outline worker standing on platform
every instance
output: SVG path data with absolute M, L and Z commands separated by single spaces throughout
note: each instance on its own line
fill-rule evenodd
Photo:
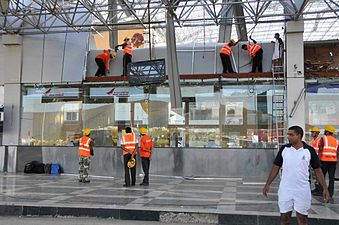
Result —
M 140 139 L 140 154 L 142 165 L 142 166 L 144 173 L 144 178 L 142 183 L 139 184 L 142 186 L 148 186 L 149 184 L 149 175 L 150 161 L 152 157 L 152 151 L 154 147 L 153 141 L 151 137 L 147 135 L 147 129 L 145 128 L 140 128 L 140 133 L 142 136 Z
M 309 165 L 314 169 L 317 179 L 324 189 L 323 196 L 324 203 L 329 201 L 329 194 L 323 174 L 320 167 L 320 161 L 314 149 L 302 141 L 303 133 L 303 129 L 298 126 L 293 126 L 288 129 L 288 136 L 289 144 L 283 145 L 280 149 L 275 159 L 271 172 L 263 189 L 263 194 L 267 199 L 270 185 L 279 173 L 282 167 L 282 173 L 278 191 L 278 202 L 281 215 L 281 225 L 285 225 L 289 224 L 293 209 L 296 211 L 297 220 L 299 225 L 303 225 L 307 224 L 308 211 L 311 206 L 311 193 L 309 181 Z
M 126 127 L 125 132 L 127 133 L 126 134 L 122 136 L 121 145 L 121 147 L 123 151 L 124 169 L 125 173 L 125 184 L 122 186 L 126 187 L 135 186 L 136 178 L 136 163 L 135 156 L 137 153 L 137 145 L 138 143 L 135 135 L 132 131 L 131 127 Z M 131 170 L 131 174 L 130 176 L 130 172 Z
M 119 47 L 122 47 L 123 51 L 124 49 L 123 64 L 123 75 L 121 76 L 127 76 L 127 69 L 128 63 L 132 62 L 132 45 L 130 41 L 130 37 L 128 36 L 126 36 L 124 40 L 124 43 L 119 45 L 115 46 L 115 51 L 117 51 Z
M 95 75 L 96 76 L 106 76 L 106 72 L 109 73 L 109 65 L 110 59 L 115 57 L 116 55 L 116 53 L 114 52 L 111 53 L 111 49 L 106 50 L 106 49 L 102 51 L 104 52 L 96 56 L 95 61 L 98 66 L 98 69 Z
M 232 66 L 231 60 L 232 48 L 232 47 L 236 45 L 239 41 L 235 42 L 232 38 L 228 43 L 224 44 L 219 53 L 220 53 L 220 57 L 222 62 L 223 69 L 223 73 L 228 73 L 226 72 L 233 73 L 234 73 Z
M 283 64 L 283 57 L 284 45 L 283 41 L 280 37 L 279 33 L 275 33 L 274 38 L 277 40 L 271 42 L 274 43 L 274 52 L 272 58 L 272 62 L 273 66 L 282 66 Z
M 261 46 L 257 44 L 257 43 L 250 35 L 250 38 L 253 42 L 253 44 L 246 44 L 242 45 L 242 49 L 245 50 L 247 50 L 249 54 L 252 58 L 252 73 L 255 73 L 258 68 L 258 72 L 263 72 L 262 65 L 263 55 L 263 51 Z
M 318 156 L 319 151 L 319 147 L 320 139 L 319 135 L 320 133 L 320 129 L 317 127 L 313 127 L 311 130 L 312 140 L 311 145 L 315 150 Z M 312 194 L 320 192 L 321 189 L 320 188 L 319 184 L 315 178 L 315 175 L 313 170 L 312 175 L 315 186 L 315 189 L 311 190 Z
M 335 129 L 333 126 L 329 125 L 324 127 L 324 135 L 321 139 L 319 145 L 319 156 L 321 164 L 321 168 L 323 172 L 323 174 L 325 177 L 328 171 L 329 177 L 329 183 L 328 188 L 330 196 L 332 199 L 334 193 L 334 189 L 335 173 L 336 167 L 339 151 L 339 143 L 333 135 L 335 133 Z M 333 201 L 333 199 L 330 200 Z
M 79 182 L 85 183 L 89 183 L 90 181 L 88 177 L 88 173 L 90 165 L 90 157 L 94 155 L 93 146 L 93 142 L 91 138 L 89 137 L 90 135 L 90 130 L 86 128 L 83 132 L 83 136 L 79 141 L 79 146 L 78 150 L 79 158 Z

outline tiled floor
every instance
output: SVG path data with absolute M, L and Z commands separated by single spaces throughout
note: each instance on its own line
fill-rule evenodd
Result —
M 106 179 L 92 178 L 89 184 L 78 183 L 77 178 L 73 176 L 62 175 L 62 176 L 43 175 L 34 174 L 30 175 L 24 174 L 6 174 L 2 173 L 0 176 L 0 199 L 1 205 L 57 206 L 70 207 L 118 208 L 125 209 L 146 209 L 163 211 L 170 210 L 178 212 L 221 213 L 241 213 L 249 215 L 270 215 L 274 216 L 278 215 L 277 196 L 278 183 L 272 184 L 271 191 L 269 199 L 263 198 L 261 193 L 264 182 L 263 180 L 250 180 L 238 178 L 220 179 L 211 179 L 187 180 L 180 178 L 169 178 L 152 176 L 150 182 L 150 187 L 138 186 L 127 188 L 122 187 L 124 181 L 120 179 Z M 316 218 L 339 219 L 339 182 L 336 182 L 334 204 L 323 204 L 320 197 L 313 198 L 310 213 L 310 217 Z

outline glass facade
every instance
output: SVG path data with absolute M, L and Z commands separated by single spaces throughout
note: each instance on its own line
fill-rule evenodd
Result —
M 21 145 L 64 146 L 76 145 L 84 128 L 89 128 L 92 132 L 91 136 L 95 141 L 95 146 L 120 146 L 119 140 L 126 126 L 131 126 L 137 134 L 139 127 L 147 127 L 150 135 L 154 138 L 155 146 L 160 147 L 218 148 L 265 148 L 276 147 L 277 139 L 273 106 L 273 94 L 282 93 L 282 87 L 276 86 L 275 92 L 272 85 L 222 85 L 218 84 L 206 85 L 182 85 L 182 109 L 171 109 L 169 90 L 168 86 L 132 87 L 105 85 L 53 86 L 23 86 L 22 97 L 21 130 L 20 141 Z
M 338 115 L 339 111 L 339 84 L 308 84 L 307 87 L 306 100 L 305 104 L 306 122 L 305 130 L 306 128 L 306 140 L 310 142 L 312 137 L 310 135 L 310 131 L 314 126 L 321 128 L 321 135 L 324 131 L 323 129 L 326 125 L 330 125 L 334 126 L 338 131 L 339 127 L 339 119 Z M 338 139 L 339 137 L 336 131 L 335 137 Z

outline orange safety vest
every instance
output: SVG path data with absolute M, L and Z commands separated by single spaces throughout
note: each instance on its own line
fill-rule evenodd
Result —
M 108 50 L 104 50 L 104 52 L 96 56 L 96 58 L 97 58 L 101 59 L 105 61 L 106 69 L 109 70 L 109 68 L 110 54 Z
M 136 150 L 135 152 L 137 142 L 136 139 L 135 135 L 132 133 L 128 133 L 122 137 L 122 141 L 121 144 L 124 148 L 123 151 L 123 155 L 135 153 L 133 154 L 137 154 Z
M 140 156 L 143 157 L 149 158 L 151 156 L 152 150 L 154 146 L 153 141 L 151 137 L 147 135 L 145 135 L 141 137 L 140 142 Z
M 230 56 L 232 52 L 232 50 L 228 43 L 226 44 L 224 44 L 219 53 L 221 54 L 225 54 Z
M 261 46 L 256 44 L 247 44 L 247 49 L 251 57 L 255 57 L 256 53 L 261 49 Z
M 323 147 L 320 158 L 320 161 L 331 162 L 337 162 L 337 157 L 338 141 L 332 136 L 323 136 Z
M 315 138 L 317 139 L 312 139 L 312 146 L 315 150 L 318 155 L 319 152 L 319 146 L 321 138 L 319 137 Z
M 90 145 L 92 141 L 92 139 L 87 136 L 85 136 L 81 138 L 80 137 L 79 144 L 78 152 L 79 156 L 91 157 L 90 156 Z
M 124 46 L 124 56 L 127 52 L 127 54 L 132 55 L 132 45 L 130 44 L 128 44 Z

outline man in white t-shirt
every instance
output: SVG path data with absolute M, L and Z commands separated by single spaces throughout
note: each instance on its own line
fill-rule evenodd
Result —
M 274 35 L 275 41 L 272 41 L 273 44 L 274 42 L 274 50 L 272 58 L 272 64 L 275 66 L 282 66 L 283 64 L 283 57 L 284 45 L 283 41 L 280 37 L 279 33 L 277 33 Z
M 293 126 L 288 129 L 288 136 L 289 144 L 282 146 L 279 151 L 276 157 L 271 171 L 263 190 L 263 194 L 267 199 L 270 185 L 279 173 L 281 167 L 282 169 L 282 174 L 278 192 L 278 202 L 281 215 L 281 225 L 285 225 L 289 224 L 293 209 L 296 211 L 297 219 L 299 225 L 307 225 L 307 219 L 308 211 L 311 206 L 311 193 L 309 175 L 309 165 L 313 168 L 318 181 L 324 190 L 323 193 L 324 202 L 328 202 L 329 198 L 329 194 L 320 165 L 319 159 L 313 147 L 308 145 L 302 141 L 303 133 L 303 129 L 298 126 Z

